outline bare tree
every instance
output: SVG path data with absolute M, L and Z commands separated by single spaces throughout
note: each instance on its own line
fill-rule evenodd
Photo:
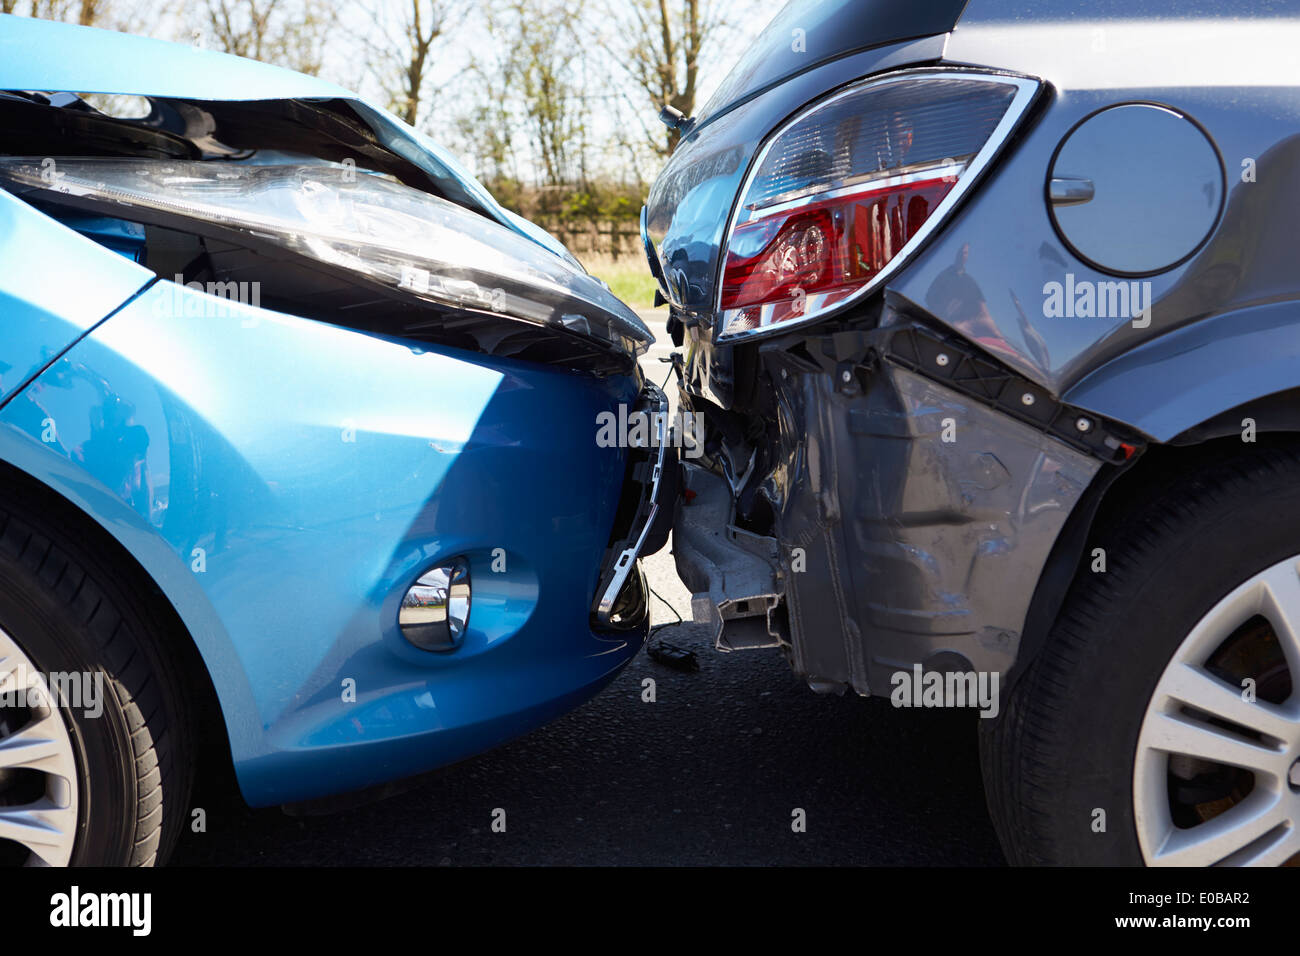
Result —
M 332 19 L 325 0 L 297 0 L 293 3 L 282 0 L 202 0 L 202 30 L 208 33 L 216 49 L 313 74 L 319 73 L 322 64 L 326 32 Z
M 142 17 L 139 8 L 145 0 L 30 0 L 25 4 L 20 0 L 0 0 L 0 13 L 14 13 L 25 7 L 29 16 L 35 18 L 71 22 L 86 26 L 104 27 L 125 32 L 150 33 L 149 26 L 158 22 L 157 11 L 151 11 L 148 16 Z
M 85 25 L 92 25 L 96 22 L 101 6 L 100 0 L 31 0 L 29 7 L 30 17 L 50 20 L 73 21 Z M 6 0 L 3 12 L 10 13 L 16 9 L 18 3 Z
M 434 65 L 432 54 L 439 40 L 461 20 L 467 8 L 465 0 L 403 0 L 401 15 L 394 23 L 388 15 L 389 5 L 381 2 L 370 9 L 377 35 L 364 41 L 372 70 L 387 95 L 389 108 L 412 126 L 417 125 L 429 97 Z
M 695 112 L 702 56 L 728 23 L 721 5 L 704 0 L 618 0 L 609 4 L 608 11 L 612 29 L 602 33 L 602 42 L 611 53 L 613 61 L 622 66 L 646 101 L 654 116 L 666 104 L 688 117 Z M 682 135 L 679 130 L 651 132 L 651 146 L 658 155 L 667 156 L 675 149 Z
M 519 179 L 518 157 L 512 132 L 518 121 L 514 104 L 517 97 L 516 83 L 511 71 L 512 51 L 491 43 L 473 57 L 467 72 L 468 83 L 455 118 L 455 128 L 460 138 L 462 151 L 471 158 L 480 176 L 500 189 L 510 180 L 517 184 Z
M 269 24 L 278 0 L 267 0 L 262 5 L 255 0 L 206 0 L 206 19 L 216 46 L 223 51 L 241 56 L 261 59 L 264 54 L 263 48 L 268 44 Z
M 535 163 L 543 185 L 556 186 L 585 178 L 587 129 L 586 104 L 578 89 L 574 70 L 582 45 L 579 35 L 580 4 L 574 0 L 553 0 L 544 4 L 531 0 L 505 0 L 488 18 L 489 31 L 508 50 L 505 67 L 514 82 L 524 126 L 533 149 Z
M 25 0 L 0 0 L 0 13 L 15 13 L 25 9 L 30 17 L 61 21 L 147 35 L 158 31 L 160 21 L 155 10 L 141 12 L 146 0 Z

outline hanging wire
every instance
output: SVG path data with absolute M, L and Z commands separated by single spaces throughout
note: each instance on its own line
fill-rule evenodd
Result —
M 676 619 L 674 622 L 664 622 L 652 627 L 650 631 L 650 636 L 652 636 L 659 630 L 666 627 L 673 626 L 684 623 L 684 621 L 673 605 L 651 587 L 647 585 L 652 595 L 660 600 L 674 615 Z

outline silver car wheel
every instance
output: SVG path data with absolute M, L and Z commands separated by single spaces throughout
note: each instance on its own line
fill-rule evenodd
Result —
M 77 767 L 69 731 L 50 693 L 47 682 L 21 648 L 7 633 L 0 629 L 0 848 L 7 842 L 27 851 L 25 864 L 37 866 L 67 866 L 71 860 L 77 831 L 78 805 Z
M 1300 554 L 1256 574 L 1217 603 L 1193 628 L 1174 653 L 1149 700 L 1137 743 L 1133 783 L 1135 821 L 1141 852 L 1148 865 L 1198 866 L 1221 865 L 1281 865 L 1300 857 Z M 1223 662 L 1243 660 L 1246 653 L 1232 642 L 1257 641 L 1257 653 L 1271 661 L 1268 680 L 1234 679 L 1246 669 L 1228 670 Z M 1218 781 L 1219 793 L 1197 805 L 1194 797 L 1178 799 L 1208 779 Z

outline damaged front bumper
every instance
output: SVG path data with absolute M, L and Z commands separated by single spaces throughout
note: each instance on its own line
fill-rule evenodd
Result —
M 662 390 L 647 381 L 643 386 L 631 416 L 644 416 L 649 444 L 629 449 L 627 470 L 615 525 L 602 565 L 592 616 L 594 625 L 601 628 L 623 629 L 639 626 L 648 616 L 648 590 L 638 566 L 638 559 L 656 553 L 666 542 L 670 530 L 671 506 L 677 487 L 675 465 L 677 457 L 669 436 L 669 403 Z
M 765 437 L 755 450 L 764 466 L 735 492 L 720 469 L 683 466 L 683 488 L 674 523 L 674 550 L 680 575 L 692 590 L 695 619 L 710 621 L 719 650 L 779 645 L 815 691 L 888 694 L 892 674 L 919 666 L 928 671 L 1009 672 L 1017 658 L 1034 589 L 1068 517 L 1105 463 L 1123 461 L 1136 450 L 1112 425 L 1068 408 L 965 346 L 906 325 L 809 337 L 796 346 L 775 342 L 758 350 L 762 385 L 773 393 Z

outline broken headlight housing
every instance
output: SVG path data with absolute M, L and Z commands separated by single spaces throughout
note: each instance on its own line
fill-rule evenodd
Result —
M 746 179 L 728 229 L 718 303 L 720 341 L 779 331 L 793 324 L 821 318 L 865 296 L 902 265 L 955 206 L 1015 128 L 1039 87 L 1033 80 L 999 74 L 932 70 L 901 72 L 861 82 L 807 108 L 775 132 L 760 151 Z
M 632 357 L 644 352 L 652 339 L 635 314 L 593 277 L 526 238 L 457 204 L 346 164 L 257 164 L 149 159 L 68 159 L 0 158 L 0 187 L 48 201 L 132 221 L 174 228 L 282 249 L 385 289 L 450 308 L 495 313 L 535 326 L 555 328 L 598 341 L 611 351 Z

